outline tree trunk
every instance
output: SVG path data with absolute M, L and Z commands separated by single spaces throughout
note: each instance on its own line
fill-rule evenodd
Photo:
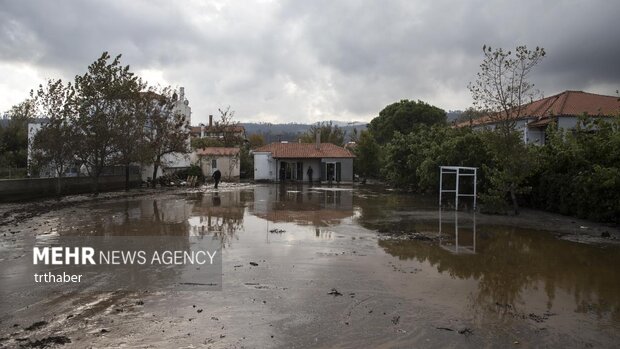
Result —
M 519 208 L 518 204 L 514 187 L 514 185 L 511 185 L 510 188 L 510 194 L 513 206 L 514 213 L 515 215 L 519 215 Z
M 156 160 L 153 164 L 154 167 L 153 172 L 152 181 L 154 189 L 156 186 L 156 181 L 157 173 L 159 166 L 160 157 L 158 155 L 156 159 Z
M 130 176 L 129 166 L 128 163 L 125 167 L 125 191 L 129 191 L 130 187 L 130 180 L 129 182 Z

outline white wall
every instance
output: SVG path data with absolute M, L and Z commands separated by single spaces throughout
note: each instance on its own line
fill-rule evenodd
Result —
M 275 172 L 276 161 L 272 157 L 270 152 L 254 152 L 254 180 L 276 180 L 276 170 Z

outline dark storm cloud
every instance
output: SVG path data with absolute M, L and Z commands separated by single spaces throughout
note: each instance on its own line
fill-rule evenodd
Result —
M 0 83 L 0 91 L 10 91 L 11 80 L 19 79 L 18 67 L 31 67 L 41 78 L 57 73 L 69 78 L 83 71 L 104 50 L 124 55 L 123 61 L 153 80 L 159 76 L 167 83 L 185 87 L 194 111 L 194 122 L 203 121 L 219 107 L 232 106 L 241 120 L 258 119 L 277 121 L 309 121 L 334 118 L 368 120 L 387 104 L 403 98 L 420 99 L 447 109 L 466 108 L 471 104 L 466 85 L 474 78 L 481 60 L 481 45 L 512 48 L 519 44 L 546 47 L 548 56 L 533 73 L 532 80 L 547 95 L 567 89 L 581 89 L 610 94 L 620 86 L 620 71 L 617 67 L 620 48 L 616 43 L 620 30 L 616 17 L 620 9 L 620 3 L 612 1 L 497 2 L 479 1 L 280 1 L 153 2 L 149 1 L 0 1 L 0 71 L 9 76 Z M 0 97 L 0 110 L 8 109 L 8 99 Z

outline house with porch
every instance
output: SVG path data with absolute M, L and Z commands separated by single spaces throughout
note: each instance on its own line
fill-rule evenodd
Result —
M 568 130 L 576 127 L 580 116 L 596 118 L 605 118 L 620 117 L 620 99 L 616 96 L 611 96 L 596 94 L 580 91 L 565 91 L 558 94 L 531 102 L 522 106 L 519 114 L 509 118 L 514 124 L 516 129 L 522 132 L 524 142 L 541 145 L 545 144 L 546 127 L 553 122 L 557 123 L 558 127 Z M 492 129 L 500 122 L 496 116 L 489 115 L 459 123 L 454 126 L 459 127 L 471 127 L 475 129 L 488 128 Z
M 254 159 L 254 179 L 278 182 L 286 181 L 303 182 L 310 182 L 308 171 L 312 168 L 312 181 L 336 183 L 351 183 L 353 179 L 353 162 L 354 156 L 348 149 L 329 143 L 322 143 L 317 139 L 317 143 L 292 143 L 286 142 L 272 143 L 258 148 L 253 151 Z

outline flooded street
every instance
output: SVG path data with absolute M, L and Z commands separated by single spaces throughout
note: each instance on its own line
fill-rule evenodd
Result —
M 489 216 L 438 209 L 435 199 L 373 189 L 267 185 L 257 185 L 203 192 L 171 192 L 69 205 L 0 227 L 0 292 L 2 299 L 0 318 L 0 347 L 43 347 L 47 344 L 68 347 L 304 348 L 309 347 L 343 348 L 480 347 L 615 347 L 620 341 L 620 249 L 618 229 L 538 212 L 526 212 L 520 217 Z M 51 293 L 43 297 L 28 294 L 32 275 L 27 272 L 35 236 L 85 237 L 160 236 L 216 238 L 222 245 L 221 291 L 185 290 L 144 284 L 144 289 L 116 292 L 87 291 L 68 293 Z

